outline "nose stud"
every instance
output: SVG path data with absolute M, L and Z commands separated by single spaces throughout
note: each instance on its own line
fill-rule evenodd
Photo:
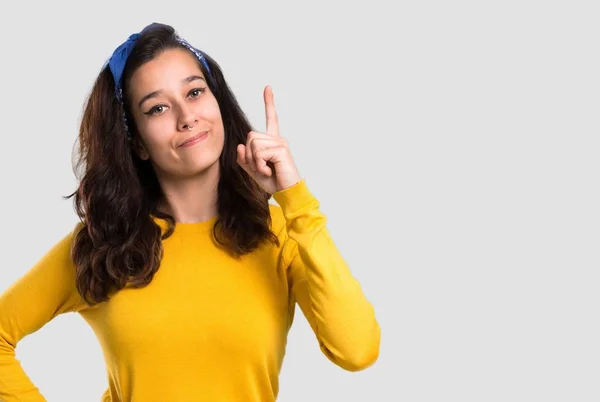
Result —
M 193 127 L 192 125 L 186 124 L 187 127 L 189 131 L 192 131 Z M 195 123 L 198 121 L 196 120 L 193 122 Z

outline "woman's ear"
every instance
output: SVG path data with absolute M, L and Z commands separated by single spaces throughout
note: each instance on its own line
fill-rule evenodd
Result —
M 149 159 L 149 154 L 146 149 L 146 148 L 143 143 L 138 136 L 134 136 L 132 140 L 133 142 L 134 150 L 140 159 L 144 161 Z

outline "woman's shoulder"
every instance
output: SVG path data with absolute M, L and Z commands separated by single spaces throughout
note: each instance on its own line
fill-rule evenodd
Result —
M 278 205 L 270 203 L 269 206 L 272 225 L 272 230 L 276 233 L 280 232 L 284 228 L 286 223 L 284 214 L 283 213 L 282 208 Z

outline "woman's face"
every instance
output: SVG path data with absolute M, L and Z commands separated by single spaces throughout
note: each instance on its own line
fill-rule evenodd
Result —
M 224 143 L 224 128 L 218 103 L 207 85 L 204 75 L 198 65 L 198 60 L 189 50 L 176 48 L 167 50 L 135 71 L 130 81 L 129 90 L 131 109 L 140 138 L 135 140 L 136 151 L 142 159 L 151 161 L 159 176 L 178 178 L 188 177 L 201 173 L 218 162 Z M 185 142 L 200 135 L 199 140 L 186 144 Z

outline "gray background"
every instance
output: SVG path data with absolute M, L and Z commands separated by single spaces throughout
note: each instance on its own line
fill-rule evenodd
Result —
M 127 36 L 153 21 L 169 23 L 187 40 L 215 58 L 257 130 L 265 128 L 262 88 L 272 84 L 283 136 L 289 139 L 296 162 L 329 219 L 329 229 L 376 310 L 382 329 L 381 357 L 373 367 L 360 373 L 347 373 L 326 360 L 300 311 L 293 326 L 281 378 L 280 401 L 599 401 L 600 329 L 598 324 L 600 215 L 598 139 L 599 82 L 598 13 L 591 1 L 515 1 L 324 2 L 188 2 L 171 0 L 72 4 L 15 2 L 3 6 L 0 28 L 2 40 L 0 86 L 2 211 L 0 291 L 22 275 L 77 222 L 71 202 L 60 199 L 76 187 L 70 158 L 85 97 L 105 60 Z M 92 332 L 80 316 L 62 315 L 19 343 L 16 355 L 49 401 L 98 401 L 107 383 L 101 351 Z

